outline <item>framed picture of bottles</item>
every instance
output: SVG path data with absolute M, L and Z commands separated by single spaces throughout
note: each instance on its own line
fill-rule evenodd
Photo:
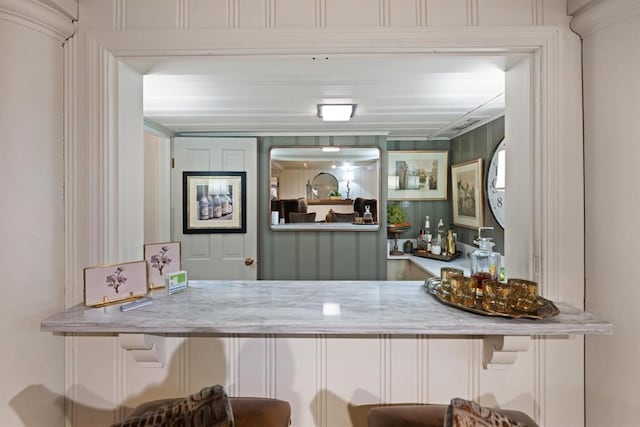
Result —
M 246 233 L 246 172 L 212 171 L 184 171 L 183 176 L 183 234 L 241 233 Z

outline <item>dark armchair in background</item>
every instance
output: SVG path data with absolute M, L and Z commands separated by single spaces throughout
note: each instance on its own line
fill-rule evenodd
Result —
M 358 213 L 362 217 L 365 211 L 365 206 L 370 206 L 370 210 L 373 216 L 373 222 L 376 223 L 378 222 L 377 211 L 377 199 L 366 199 L 358 197 L 354 201 L 353 207 L 354 211 Z
M 271 210 L 279 212 L 279 217 L 284 218 L 286 223 L 291 222 L 289 213 L 307 213 L 307 206 L 308 206 L 306 198 L 299 198 L 295 199 L 289 199 L 271 200 Z

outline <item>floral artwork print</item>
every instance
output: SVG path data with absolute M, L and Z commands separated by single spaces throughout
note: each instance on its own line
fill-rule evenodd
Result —
M 116 295 L 119 291 L 119 287 L 125 284 L 128 279 L 123 275 L 124 267 L 119 266 L 114 273 L 107 276 L 106 281 L 108 287 L 112 287 L 115 291 Z
M 157 269 L 162 277 L 164 269 L 173 261 L 166 255 L 170 248 L 167 246 L 163 246 L 157 254 L 152 255 L 150 259 L 150 263 L 151 267 Z
M 135 262 L 127 262 L 119 264 L 105 265 L 84 268 L 84 305 L 92 307 L 101 306 L 137 297 L 146 295 L 148 291 L 148 263 L 145 261 L 137 261 Z

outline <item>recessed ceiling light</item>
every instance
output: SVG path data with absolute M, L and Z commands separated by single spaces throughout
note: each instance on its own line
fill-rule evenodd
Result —
M 324 121 L 348 121 L 355 114 L 356 104 L 317 104 L 317 115 Z
M 327 147 L 322 147 L 322 151 L 325 152 L 338 152 L 340 151 L 340 147 L 332 146 L 325 146 Z

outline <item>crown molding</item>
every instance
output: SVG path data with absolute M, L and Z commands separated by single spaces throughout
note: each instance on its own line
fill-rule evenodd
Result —
M 379 54 L 470 53 L 479 54 L 531 53 L 559 33 L 562 28 L 555 26 L 528 27 L 507 27 L 444 29 L 437 28 L 405 29 L 363 29 L 359 31 L 334 29 L 274 29 L 267 32 L 250 29 L 175 31 L 90 31 L 88 35 L 117 57 L 174 56 L 231 54 L 236 55 L 346 54 L 353 55 L 374 53 Z M 135 44 L 130 40 L 138 40 Z
M 75 31 L 74 18 L 61 10 L 50 6 L 38 0 L 0 0 L 0 19 L 30 28 L 55 39 L 62 42 L 74 34 Z
M 581 10 L 591 5 L 600 0 L 567 0 L 567 14 L 572 16 L 577 14 Z
M 606 27 L 634 16 L 640 15 L 640 3 L 636 0 L 608 0 L 602 1 L 594 2 L 579 10 L 572 20 L 572 27 L 583 39 Z

